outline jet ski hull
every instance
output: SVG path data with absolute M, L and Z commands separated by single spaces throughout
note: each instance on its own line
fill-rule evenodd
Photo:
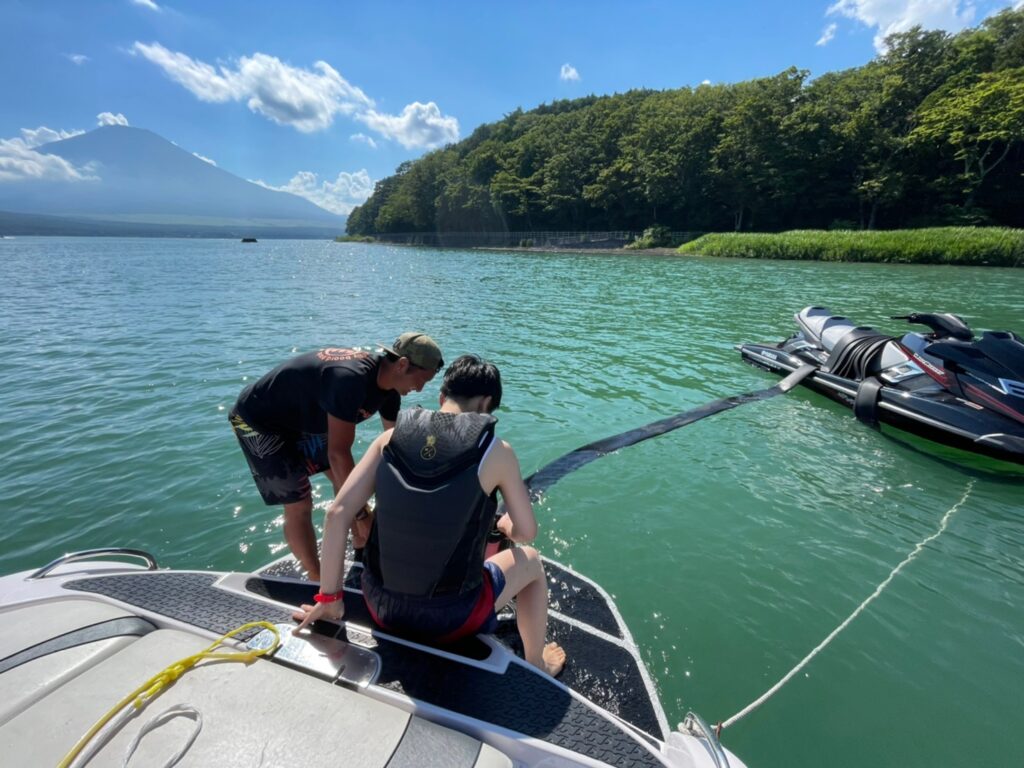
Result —
M 874 409 L 877 421 L 941 444 L 1024 466 L 1024 427 L 924 381 L 912 388 L 880 387 Z M 743 360 L 759 368 L 784 376 L 810 362 L 819 367 L 800 382 L 805 386 L 850 408 L 855 407 L 861 382 L 831 374 L 823 370 L 813 350 L 803 353 L 786 351 L 783 344 L 750 344 L 738 346 Z

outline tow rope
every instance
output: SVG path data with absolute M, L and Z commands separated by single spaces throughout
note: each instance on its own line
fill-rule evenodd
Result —
M 528 477 L 525 481 L 534 501 L 538 500 L 546 490 L 568 474 L 603 456 L 623 448 L 666 433 L 708 417 L 747 403 L 756 402 L 787 392 L 816 370 L 816 366 L 806 364 L 795 370 L 774 386 L 760 390 L 722 398 L 626 432 L 584 445 L 556 459 Z
M 130 704 L 135 708 L 128 713 L 140 710 L 172 684 L 187 671 L 203 660 L 213 659 L 248 663 L 259 657 L 273 652 L 280 645 L 280 636 L 277 627 L 267 621 L 258 621 L 245 624 L 223 635 L 204 650 L 175 662 L 143 683 L 120 701 L 98 720 L 86 734 L 82 737 L 59 763 L 57 768 L 68 768 L 110 720 L 123 710 Z M 239 633 L 256 628 L 268 629 L 274 634 L 274 641 L 269 647 L 242 651 L 215 651 L 219 646 Z M 133 752 L 137 742 L 132 745 Z
M 916 558 L 925 547 L 945 532 L 952 517 L 968 499 L 975 483 L 972 478 L 968 483 L 963 495 L 943 516 L 936 531 L 918 543 L 906 558 L 898 564 L 868 597 L 832 632 L 788 673 L 760 697 L 735 715 L 719 723 L 715 728 L 715 735 L 719 736 L 722 730 L 731 726 L 758 708 L 780 689 L 801 670 L 884 591 L 903 568 Z

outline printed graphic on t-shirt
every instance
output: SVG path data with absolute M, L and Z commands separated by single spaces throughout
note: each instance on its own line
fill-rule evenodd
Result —
M 333 348 L 323 348 L 316 353 L 319 360 L 326 362 L 337 362 L 358 359 L 368 358 L 371 354 L 363 349 Z

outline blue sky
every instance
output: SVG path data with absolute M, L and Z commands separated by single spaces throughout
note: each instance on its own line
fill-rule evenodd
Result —
M 469 134 L 478 125 L 552 100 L 644 88 L 664 89 L 749 79 L 796 66 L 817 74 L 861 65 L 879 53 L 883 34 L 917 25 L 955 32 L 1021 0 L 796 0 L 783 3 L 728 0 L 717 2 L 446 2 L 442 1 L 357 3 L 338 0 L 191 2 L 184 0 L 0 0 L 0 80 L 4 83 L 0 113 L 0 184 L 15 184 L 25 176 L 60 178 L 77 170 L 36 149 L 40 143 L 108 123 L 123 123 L 151 130 L 238 176 L 301 194 L 341 214 L 360 202 L 401 162 Z

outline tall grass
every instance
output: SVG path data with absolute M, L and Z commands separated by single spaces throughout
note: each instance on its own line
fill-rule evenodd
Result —
M 679 253 L 709 256 L 770 259 L 1003 266 L 1024 266 L 1024 230 L 988 227 L 944 227 L 909 230 L 877 231 L 849 231 L 800 230 L 778 233 L 722 233 L 705 235 L 679 247 Z

